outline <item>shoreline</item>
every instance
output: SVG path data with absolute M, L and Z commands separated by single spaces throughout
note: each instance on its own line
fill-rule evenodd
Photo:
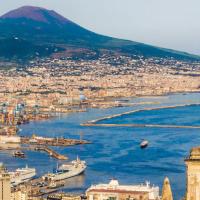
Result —
M 110 97 L 113 98 L 119 98 L 117 99 L 124 98 L 129 98 L 127 99 L 132 98 L 168 98 L 169 95 L 182 95 L 180 94 L 184 95 L 191 94 L 200 93 L 200 90 L 191 90 L 189 91 L 178 91 L 164 92 L 160 94 L 149 94 L 137 95 L 126 97 L 128 96 L 114 97 Z

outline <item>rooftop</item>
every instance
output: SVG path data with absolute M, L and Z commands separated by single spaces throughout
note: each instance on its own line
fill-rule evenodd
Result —
M 154 199 L 154 197 L 158 197 L 159 195 L 159 187 L 153 185 L 152 187 L 149 182 L 144 183 L 146 184 L 134 185 L 120 185 L 118 181 L 116 180 L 112 180 L 107 184 L 103 184 L 93 185 L 86 191 L 89 192 L 108 192 L 125 193 L 149 193 L 149 194 L 152 198 L 150 199 Z

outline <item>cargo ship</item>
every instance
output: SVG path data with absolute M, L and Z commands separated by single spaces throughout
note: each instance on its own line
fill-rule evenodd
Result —
M 77 159 L 72 161 L 69 163 L 63 164 L 59 167 L 58 167 L 54 173 L 49 173 L 43 176 L 43 179 L 46 181 L 58 181 L 66 179 L 72 177 L 76 176 L 84 172 L 86 168 L 86 164 L 85 161 L 81 161 L 77 156 Z

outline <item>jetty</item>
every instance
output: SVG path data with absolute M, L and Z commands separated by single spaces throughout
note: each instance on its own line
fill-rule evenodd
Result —
M 37 147 L 33 150 L 40 151 L 42 151 L 47 152 L 50 156 L 55 158 L 59 160 L 66 160 L 69 158 L 65 156 L 60 154 L 53 150 L 48 147 L 44 146 L 46 147 Z
M 58 153 L 52 149 L 47 146 L 42 146 L 32 145 L 28 147 L 22 147 L 18 148 L 18 150 L 22 150 L 35 151 L 39 151 L 48 153 L 49 155 L 50 156 L 56 159 L 61 160 L 67 160 L 68 158 L 68 157 Z

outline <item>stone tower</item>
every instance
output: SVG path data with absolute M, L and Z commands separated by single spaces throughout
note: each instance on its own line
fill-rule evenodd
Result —
M 166 177 L 164 180 L 162 191 L 162 200 L 173 200 L 173 197 L 170 184 L 169 179 Z
M 10 200 L 11 198 L 11 191 L 10 176 L 6 171 L 2 163 L 0 165 L 0 200 Z
M 186 160 L 185 158 L 187 178 L 186 193 L 186 200 L 200 200 L 200 147 L 196 147 L 191 150 L 190 155 Z

